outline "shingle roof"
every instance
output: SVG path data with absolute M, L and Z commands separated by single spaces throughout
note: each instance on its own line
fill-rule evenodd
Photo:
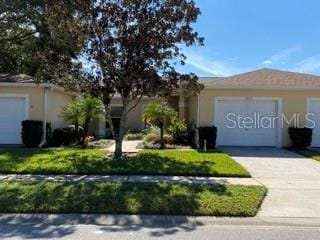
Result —
M 33 83 L 35 82 L 32 77 L 24 74 L 20 74 L 16 75 L 12 74 L 0 74 L 0 83 Z
M 269 69 L 262 69 L 254 71 L 228 77 L 218 78 L 200 78 L 200 82 L 206 86 L 204 87 L 221 88 L 259 88 L 263 89 L 266 88 L 270 88 L 274 89 L 279 88 L 283 89 L 284 88 L 293 89 L 302 88 L 320 88 L 320 76 L 313 75 L 286 71 Z

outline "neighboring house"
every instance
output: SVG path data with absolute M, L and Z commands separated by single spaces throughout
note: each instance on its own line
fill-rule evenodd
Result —
M 200 78 L 200 82 L 206 87 L 196 96 L 184 91 L 178 91 L 167 99 L 168 103 L 177 110 L 179 117 L 186 119 L 188 123 L 192 123 L 196 126 L 216 126 L 218 129 L 217 146 L 253 146 L 286 147 L 291 145 L 287 127 L 296 125 L 300 127 L 308 126 L 314 128 L 312 146 L 320 148 L 320 76 L 267 69 L 263 69 L 255 71 L 228 77 L 214 78 Z M 74 99 L 75 94 L 66 92 L 61 88 L 51 85 L 44 84 L 36 85 L 32 79 L 24 75 L 11 76 L 7 75 L 0 75 L 0 144 L 9 143 L 13 144 L 21 143 L 21 121 L 24 119 L 41 120 L 45 119 L 52 124 L 52 128 L 67 126 L 61 117 L 61 108 Z M 153 98 L 145 98 L 129 113 L 127 128 L 133 130 L 141 130 L 145 128 L 143 117 L 144 108 L 148 103 L 160 100 Z M 91 127 L 92 132 L 99 136 L 104 137 L 108 132 L 108 125 L 104 119 L 94 121 Z M 119 121 L 121 106 L 120 98 L 115 98 L 112 102 L 112 117 L 116 126 Z M 271 127 L 268 119 L 272 119 Z M 309 112 L 315 115 L 309 115 L 305 118 Z M 236 121 L 239 116 L 242 121 Z
M 218 129 L 217 146 L 253 146 L 286 147 L 291 145 L 287 127 L 295 125 L 294 118 L 298 118 L 296 125 L 300 127 L 307 125 L 314 128 L 312 146 L 320 147 L 320 76 L 268 69 L 263 69 L 255 71 L 228 77 L 214 78 L 200 78 L 200 82 L 206 87 L 196 96 L 186 93 L 174 94 L 167 100 L 178 112 L 180 117 L 185 118 L 188 123 L 193 123 L 197 126 L 216 126 Z M 145 99 L 142 103 L 138 105 L 129 117 L 128 128 L 139 130 L 144 127 L 143 118 L 143 106 L 153 99 Z M 244 120 L 247 121 L 257 121 L 256 126 L 248 124 L 253 127 L 244 127 L 235 123 L 237 115 L 244 117 L 251 117 Z M 306 121 L 305 116 L 308 113 L 315 114 L 308 117 L 316 122 L 314 127 L 311 121 Z M 116 99 L 113 103 L 114 107 L 121 107 L 121 104 Z M 105 129 L 105 123 L 103 122 L 100 129 L 101 134 Z M 267 126 L 269 119 L 272 119 L 273 123 L 272 127 Z M 260 119 L 265 128 L 258 124 Z
M 0 74 L 0 144 L 22 144 L 21 135 L 21 122 L 26 119 L 33 120 L 44 120 L 51 123 L 52 129 L 63 127 L 67 125 L 61 116 L 61 108 L 72 101 L 77 94 L 73 93 L 67 92 L 60 88 L 51 84 L 41 84 L 37 85 L 31 77 L 24 75 L 18 75 Z
M 306 113 L 311 112 L 315 114 L 313 118 L 317 123 L 314 129 L 312 146 L 320 146 L 320 77 L 312 75 L 267 69 L 262 69 L 255 71 L 214 80 L 206 79 L 201 80 L 205 87 L 198 97 L 194 97 L 189 100 L 191 102 L 190 107 L 199 105 L 199 115 L 198 120 L 200 126 L 207 125 L 213 125 L 217 126 L 218 130 L 217 144 L 229 146 L 266 146 L 287 147 L 291 145 L 288 130 L 289 125 L 294 127 L 294 122 L 288 123 L 284 118 L 282 121 L 282 115 L 286 117 L 289 121 L 291 117 L 298 116 L 299 118 L 298 127 L 304 127 L 308 122 L 304 120 Z M 230 125 L 226 117 L 230 113 L 240 114 L 244 117 L 258 115 L 261 121 L 263 117 L 271 117 L 275 119 L 273 127 L 264 128 L 260 126 L 251 128 L 247 128 L 239 126 L 232 128 L 225 127 Z M 189 119 L 197 119 L 196 113 L 189 115 Z M 268 126 L 268 119 L 263 123 Z

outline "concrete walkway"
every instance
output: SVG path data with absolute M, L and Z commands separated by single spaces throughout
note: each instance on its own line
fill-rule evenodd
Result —
M 306 218 L 320 218 L 320 163 L 311 159 L 303 157 L 297 154 L 284 149 L 266 148 L 223 148 L 222 150 L 229 154 L 252 174 L 253 178 L 264 185 L 268 188 L 268 194 L 262 205 L 261 209 L 257 216 L 270 217 L 279 217 L 283 218 L 287 217 Z
M 163 182 L 172 184 L 175 183 L 202 184 L 229 184 L 252 185 L 262 185 L 255 180 L 251 178 L 235 178 L 197 177 L 175 176 L 154 176 L 132 175 L 48 175 L 26 174 L 2 174 L 0 177 L 0 181 L 48 181 L 71 182 L 77 182 L 81 181 L 90 182 L 100 182 L 104 181 L 121 182 L 144 182 L 159 183 Z
M 135 153 L 141 150 L 141 149 L 136 148 L 138 147 L 138 145 L 143 141 L 139 140 L 134 140 L 130 141 L 123 141 L 122 149 L 124 153 Z M 111 146 L 106 149 L 107 150 L 110 152 L 114 152 L 115 150 L 115 146 L 114 142 Z

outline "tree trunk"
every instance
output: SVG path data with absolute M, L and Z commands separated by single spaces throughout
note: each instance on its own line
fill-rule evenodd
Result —
M 115 146 L 114 159 L 118 160 L 122 160 L 123 159 L 122 144 L 122 143 L 126 128 L 127 115 L 128 101 L 127 99 L 122 99 L 123 106 L 122 113 L 120 121 L 119 131 L 117 133 L 114 128 L 114 127 L 110 113 L 110 109 L 108 107 L 108 120 L 111 132 L 112 132 L 115 142 Z
M 160 124 L 160 148 L 163 149 L 164 149 L 165 144 L 164 143 L 164 124 Z
M 122 146 L 122 139 L 118 138 L 116 139 L 115 140 L 115 146 L 114 159 L 118 160 L 122 160 L 123 159 Z
M 89 130 L 90 118 L 86 118 L 85 121 L 84 126 L 84 130 L 82 138 L 81 145 L 84 146 L 85 144 L 85 139 L 88 135 Z
M 75 123 L 75 130 L 77 145 L 79 143 L 81 139 L 80 138 L 79 127 L 79 123 L 77 120 Z

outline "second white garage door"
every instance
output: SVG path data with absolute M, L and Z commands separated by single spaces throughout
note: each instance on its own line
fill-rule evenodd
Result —
M 278 137 L 279 127 L 279 121 L 278 117 L 279 113 L 279 107 L 278 100 L 263 98 L 217 98 L 215 101 L 215 124 L 218 130 L 217 141 L 217 146 L 269 146 L 271 147 L 279 145 Z
M 313 128 L 312 141 L 311 146 L 314 147 L 320 147 L 320 98 L 309 98 L 307 101 L 307 112 L 312 115 L 308 116 L 308 119 L 311 120 L 306 122 L 306 126 L 309 127 Z
M 27 113 L 26 108 L 27 102 L 27 98 L 23 96 L 13 95 L 9 94 L 5 95 L 0 95 L 0 144 L 22 144 L 21 135 L 21 122 L 27 118 Z

